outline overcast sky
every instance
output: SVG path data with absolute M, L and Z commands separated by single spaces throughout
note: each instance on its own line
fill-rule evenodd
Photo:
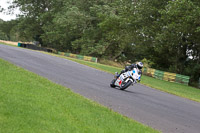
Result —
M 9 15 L 8 15 L 4 13 L 0 13 L 0 18 L 4 20 L 4 21 L 8 21 L 12 19 L 16 19 L 16 14 L 20 14 L 19 13 L 19 10 L 16 9 L 15 12 L 15 14 Z M 5 9 L 8 9 L 6 8 L 10 5 L 6 2 L 10 2 L 13 0 L 0 0 L 0 6 Z

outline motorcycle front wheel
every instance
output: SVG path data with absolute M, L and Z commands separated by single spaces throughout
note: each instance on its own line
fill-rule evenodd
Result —
M 129 80 L 129 81 L 124 84 L 123 83 L 120 87 L 120 90 L 124 90 L 129 87 L 132 83 L 133 82 Z
M 116 86 L 114 84 L 116 80 L 117 79 L 113 79 L 110 84 L 110 87 L 115 88 Z

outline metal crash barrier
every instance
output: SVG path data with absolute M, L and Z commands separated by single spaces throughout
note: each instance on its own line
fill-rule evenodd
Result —
M 28 48 L 29 49 L 42 51 L 49 52 L 51 52 L 52 54 L 53 50 L 52 49 L 40 47 L 37 46 L 32 44 L 18 43 L 18 47 Z

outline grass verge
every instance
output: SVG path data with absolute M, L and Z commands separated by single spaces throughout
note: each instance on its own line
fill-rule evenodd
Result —
M 51 82 L 48 80 L 35 74 L 13 65 L 1 59 L 0 60 L 0 133 L 17 133 L 21 132 L 36 133 L 53 133 L 57 132 L 64 133 L 81 133 L 85 132 L 90 133 L 98 132 L 99 133 L 125 133 L 129 132 L 144 133 L 150 133 L 159 132 L 149 127 L 143 125 L 139 123 L 114 112 L 96 103 L 84 98 L 79 95 L 74 93 L 68 89 L 64 87 Z

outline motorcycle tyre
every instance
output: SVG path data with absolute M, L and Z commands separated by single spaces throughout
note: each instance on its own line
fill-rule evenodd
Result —
M 110 87 L 115 88 L 116 86 L 114 84 L 116 80 L 117 79 L 113 79 L 110 84 Z
M 132 83 L 133 82 L 129 80 L 124 86 L 120 86 L 120 90 L 124 90 L 129 87 Z

